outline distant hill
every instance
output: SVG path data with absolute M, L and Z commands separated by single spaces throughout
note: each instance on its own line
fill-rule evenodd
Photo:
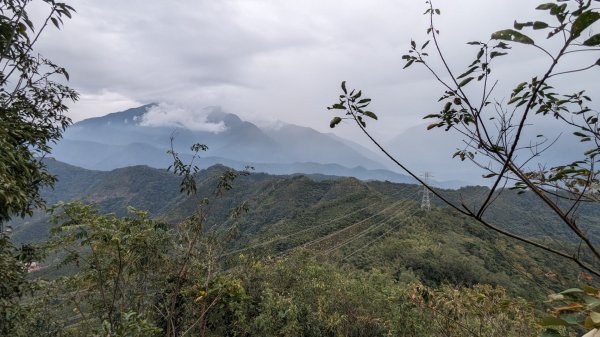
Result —
M 165 152 L 171 147 L 170 138 L 174 137 L 174 147 L 184 159 L 189 159 L 191 155 L 189 148 L 194 143 L 208 144 L 209 150 L 200 154 L 202 165 L 222 164 L 239 169 L 252 165 L 257 171 L 276 174 L 318 174 L 355 177 L 365 180 L 386 180 L 405 183 L 414 182 L 412 178 L 386 169 L 386 161 L 378 155 L 359 145 L 331 134 L 321 133 L 313 129 L 290 124 L 284 124 L 271 128 L 261 128 L 217 107 L 206 108 L 201 115 L 196 116 L 194 125 L 160 122 L 163 112 L 156 112 L 160 105 L 151 104 L 81 121 L 67 129 L 62 140 L 53 147 L 52 156 L 61 161 L 84 168 L 98 170 L 108 170 L 137 165 L 146 165 L 156 168 L 167 168 L 173 161 Z M 455 188 L 466 185 L 463 181 L 437 182 L 440 187 Z
M 179 178 L 164 170 L 141 166 L 127 167 L 106 172 L 83 169 L 53 160 L 46 160 L 47 167 L 60 179 L 53 190 L 44 190 L 43 195 L 50 203 L 80 199 L 94 204 L 103 211 L 125 215 L 127 205 L 149 211 L 151 216 L 169 223 L 175 223 L 194 212 L 203 198 L 212 197 L 206 228 L 218 225 L 225 229 L 235 223 L 238 229 L 235 239 L 226 244 L 227 251 L 238 250 L 249 255 L 264 255 L 281 254 L 321 238 L 327 238 L 304 248 L 327 259 L 343 261 L 368 270 L 373 267 L 385 269 L 404 281 L 418 278 L 431 285 L 447 283 L 471 285 L 480 282 L 505 285 L 517 293 L 532 295 L 522 291 L 532 278 L 544 286 L 538 292 L 543 293 L 545 288 L 560 289 L 573 267 L 532 249 L 523 250 L 519 243 L 506 239 L 452 212 L 438 200 L 433 199 L 434 210 L 428 213 L 419 209 L 421 186 L 380 181 L 367 182 L 354 179 L 318 175 L 313 178 L 300 175 L 273 175 L 258 173 L 238 177 L 233 183 L 233 188 L 220 198 L 212 198 L 219 177 L 227 168 L 221 165 L 212 166 L 197 174 L 198 194 L 190 198 L 179 193 Z M 570 245 L 568 233 L 534 197 L 506 191 L 489 212 L 489 220 L 505 228 L 538 240 L 547 240 L 547 233 L 563 235 L 562 245 Z M 46 214 L 38 213 L 32 218 L 17 219 L 10 224 L 14 227 L 13 239 L 18 242 L 38 241 L 45 238 L 51 225 Z M 449 198 L 477 204 L 487 187 L 470 187 L 457 190 L 439 190 Z M 585 209 L 587 229 L 598 238 L 600 208 Z M 245 201 L 249 211 L 235 222 L 229 218 L 230 210 Z M 562 276 L 557 279 L 548 279 L 545 275 L 549 270 Z
M 115 212 L 121 215 L 126 214 L 127 206 L 150 211 L 150 216 L 163 218 L 168 221 L 178 221 L 195 210 L 197 200 L 210 196 L 216 185 L 217 177 L 228 168 L 220 164 L 213 164 L 209 167 L 200 171 L 197 178 L 199 194 L 194 198 L 187 198 L 179 193 L 180 178 L 163 169 L 157 169 L 141 165 L 127 167 L 106 171 L 84 169 L 49 158 L 44 161 L 50 172 L 58 177 L 58 182 L 52 190 L 47 189 L 43 191 L 42 195 L 50 205 L 77 199 L 96 204 L 104 212 Z M 291 172 L 283 172 L 282 168 L 273 167 L 269 169 L 282 171 L 279 176 L 257 172 L 237 179 L 232 194 L 226 198 L 234 198 L 224 203 L 230 207 L 237 202 L 253 199 L 258 207 L 263 207 L 266 199 L 261 191 L 267 190 L 271 193 L 282 193 L 281 197 L 274 198 L 272 206 L 296 209 L 281 202 L 292 198 L 306 198 L 306 190 L 294 191 L 292 182 L 303 181 L 312 188 L 326 186 L 338 186 L 340 190 L 335 197 L 346 198 L 346 192 L 351 194 L 358 188 L 388 196 L 411 198 L 420 201 L 422 186 L 388 181 L 364 181 L 327 174 L 314 173 L 306 176 Z M 527 193 L 520 195 L 513 191 L 503 192 L 490 209 L 486 212 L 487 220 L 524 235 L 532 237 L 561 236 L 567 240 L 571 239 L 569 232 L 539 200 Z M 448 199 L 474 207 L 480 203 L 488 188 L 481 185 L 457 189 L 442 189 L 438 190 Z M 582 223 L 583 229 L 600 239 L 600 207 L 592 204 L 582 206 L 581 212 L 585 219 Z M 12 221 L 15 228 L 22 227 L 15 232 L 15 237 L 21 241 L 35 240 L 47 236 L 47 219 L 42 220 L 44 230 L 35 233 L 31 238 L 29 234 L 18 234 L 27 227 L 40 225 L 38 218 Z M 214 222 L 221 221 L 227 214 L 226 210 L 216 212 L 224 217 L 214 216 Z M 434 198 L 431 203 L 438 207 L 447 207 L 441 201 Z M 257 223 L 266 223 L 264 218 Z M 26 222 L 31 222 L 26 226 L 22 226 Z

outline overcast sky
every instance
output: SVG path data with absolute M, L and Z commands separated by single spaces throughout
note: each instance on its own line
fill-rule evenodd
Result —
M 328 125 L 332 115 L 324 108 L 336 100 L 341 80 L 347 80 L 352 87 L 360 87 L 373 101 L 372 110 L 379 114 L 380 122 L 371 125 L 376 135 L 387 139 L 411 126 L 422 123 L 421 117 L 439 109 L 438 97 L 442 90 L 424 70 L 416 67 L 403 71 L 402 55 L 407 51 L 412 37 L 421 43 L 426 39 L 427 17 L 422 15 L 426 7 L 424 0 L 171 0 L 80 0 L 71 2 L 78 12 L 60 31 L 48 30 L 37 47 L 41 53 L 68 69 L 73 87 L 81 94 L 81 100 L 71 107 L 71 116 L 75 121 L 153 102 L 164 102 L 177 106 L 180 113 L 190 107 L 217 105 L 248 120 L 259 122 L 281 121 L 303 125 L 329 132 Z M 475 40 L 487 40 L 493 31 L 511 27 L 514 19 L 524 20 L 538 14 L 533 9 L 540 1 L 506 0 L 498 1 L 454 0 L 436 3 L 443 13 L 439 20 L 444 49 L 451 63 L 459 70 L 470 62 L 469 56 L 476 52 L 464 43 Z M 496 71 L 501 81 L 500 89 L 507 89 L 549 61 L 540 54 L 528 48 L 525 53 L 515 49 L 517 57 L 501 60 Z M 352 138 L 356 128 L 346 125 L 334 132 Z M 599 73 L 595 71 L 583 78 L 589 85 Z M 500 98 L 508 96 L 508 91 L 498 92 Z

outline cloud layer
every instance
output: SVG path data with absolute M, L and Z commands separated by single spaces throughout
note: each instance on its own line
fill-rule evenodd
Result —
M 217 105 L 250 121 L 280 121 L 312 127 L 327 132 L 331 114 L 325 108 L 336 100 L 341 80 L 347 80 L 350 86 L 359 87 L 373 100 L 372 110 L 378 113 L 380 121 L 368 125 L 375 136 L 386 141 L 410 127 L 422 123 L 422 117 L 440 110 L 437 99 L 444 90 L 424 68 L 418 66 L 404 71 L 402 55 L 406 53 L 413 38 L 420 44 L 426 39 L 427 17 L 422 15 L 426 6 L 424 1 L 374 0 L 370 1 L 348 0 L 173 0 L 79 0 L 72 3 L 78 12 L 60 31 L 48 30 L 38 46 L 41 53 L 68 69 L 71 75 L 71 85 L 82 94 L 82 99 L 72 107 L 72 117 L 76 120 L 104 114 L 151 102 L 167 102 L 154 112 L 153 118 L 161 123 L 183 123 L 215 132 L 223 126 L 206 124 L 201 113 L 203 107 Z M 476 50 L 464 43 L 474 40 L 487 40 L 492 32 L 511 27 L 514 20 L 537 19 L 543 13 L 533 10 L 539 1 L 506 0 L 502 1 L 456 0 L 436 3 L 443 10 L 437 24 L 441 32 L 441 44 L 448 62 L 456 73 L 469 64 Z M 499 60 L 493 73 L 499 81 L 495 97 L 501 101 L 510 95 L 510 88 L 548 66 L 549 60 L 535 50 L 516 47 L 510 52 L 514 55 Z M 575 78 L 558 79 L 552 83 L 572 90 L 589 89 L 592 97 L 600 98 L 596 70 Z M 366 143 L 355 127 L 343 123 L 334 133 Z M 159 109 L 187 106 L 174 109 L 177 113 L 169 116 Z M 443 72 L 442 63 L 435 61 L 432 67 Z
M 212 109 L 193 107 L 188 108 L 173 104 L 161 103 L 151 107 L 143 116 L 139 124 L 143 126 L 154 127 L 169 127 L 178 128 L 180 127 L 198 131 L 203 131 L 215 133 L 224 132 L 227 128 L 223 122 L 213 123 L 207 121 L 207 117 Z

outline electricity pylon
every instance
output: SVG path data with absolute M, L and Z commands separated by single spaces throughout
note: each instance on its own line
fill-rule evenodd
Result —
M 430 191 L 425 185 L 422 194 L 421 209 L 430 210 L 431 208 Z M 429 184 L 429 178 L 433 177 L 431 173 L 429 172 L 424 172 L 421 176 L 423 177 L 424 181 L 428 186 Z

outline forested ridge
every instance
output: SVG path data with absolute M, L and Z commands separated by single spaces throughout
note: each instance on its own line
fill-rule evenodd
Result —
M 163 170 L 137 166 L 107 172 L 89 171 L 48 159 L 48 169 L 59 177 L 55 189 L 42 192 L 47 201 L 68 203 L 56 209 L 54 225 L 43 215 L 14 222 L 14 239 L 23 242 L 35 240 L 51 254 L 30 277 L 45 284 L 43 292 L 34 291 L 31 319 L 38 319 L 40 307 L 58 331 L 71 331 L 74 335 L 96 333 L 103 329 L 96 315 L 121 315 L 131 310 L 131 324 L 139 328 L 141 319 L 149 325 L 142 335 L 165 332 L 165 322 L 158 318 L 173 309 L 156 306 L 156 296 L 175 296 L 177 329 L 202 329 L 206 335 L 384 335 L 389 334 L 435 336 L 445 329 L 456 329 L 455 336 L 465 335 L 461 325 L 477 324 L 475 317 L 490 315 L 485 319 L 505 320 L 506 335 L 523 335 L 510 329 L 524 329 L 533 336 L 537 330 L 535 317 L 544 316 L 544 298 L 582 280 L 571 264 L 483 228 L 433 201 L 434 207 L 429 211 L 420 208 L 420 186 L 334 177 L 276 176 L 258 173 L 237 176 L 227 189 L 214 194 L 228 168 L 216 165 L 197 173 L 198 192 L 190 197 L 179 193 L 179 178 Z M 508 191 L 501 204 L 513 211 L 499 212 L 502 222 L 536 239 L 547 240 L 534 220 L 543 217 L 544 207 L 536 208 L 529 196 Z M 486 187 L 470 187 L 459 190 L 445 190 L 446 195 L 476 200 Z M 169 294 L 179 263 L 188 263 L 198 269 L 186 271 L 177 294 Z M 123 275 L 112 281 L 99 279 L 102 268 L 108 276 L 122 268 Z M 201 232 L 188 252 L 183 249 L 193 229 Z M 494 302 L 469 313 L 473 302 L 485 299 Z M 99 254 L 103 266 L 97 270 L 89 255 Z M 117 256 L 114 245 L 122 244 L 127 255 Z M 101 298 L 108 295 L 115 298 L 115 304 L 107 305 Z M 450 319 L 453 310 L 465 311 Z M 127 206 L 149 211 L 142 214 Z M 201 323 L 193 321 L 200 311 Z M 432 310 L 434 304 L 448 308 Z M 495 325 L 479 322 L 491 330 Z M 64 295 L 78 293 L 79 299 Z M 568 246 L 568 242 L 547 241 Z M 440 300 L 452 296 L 452 303 Z M 105 241 L 108 235 L 118 242 Z M 137 301 L 155 304 L 147 307 Z M 440 319 L 440 326 L 430 325 Z M 232 217 L 232 209 L 240 213 Z

